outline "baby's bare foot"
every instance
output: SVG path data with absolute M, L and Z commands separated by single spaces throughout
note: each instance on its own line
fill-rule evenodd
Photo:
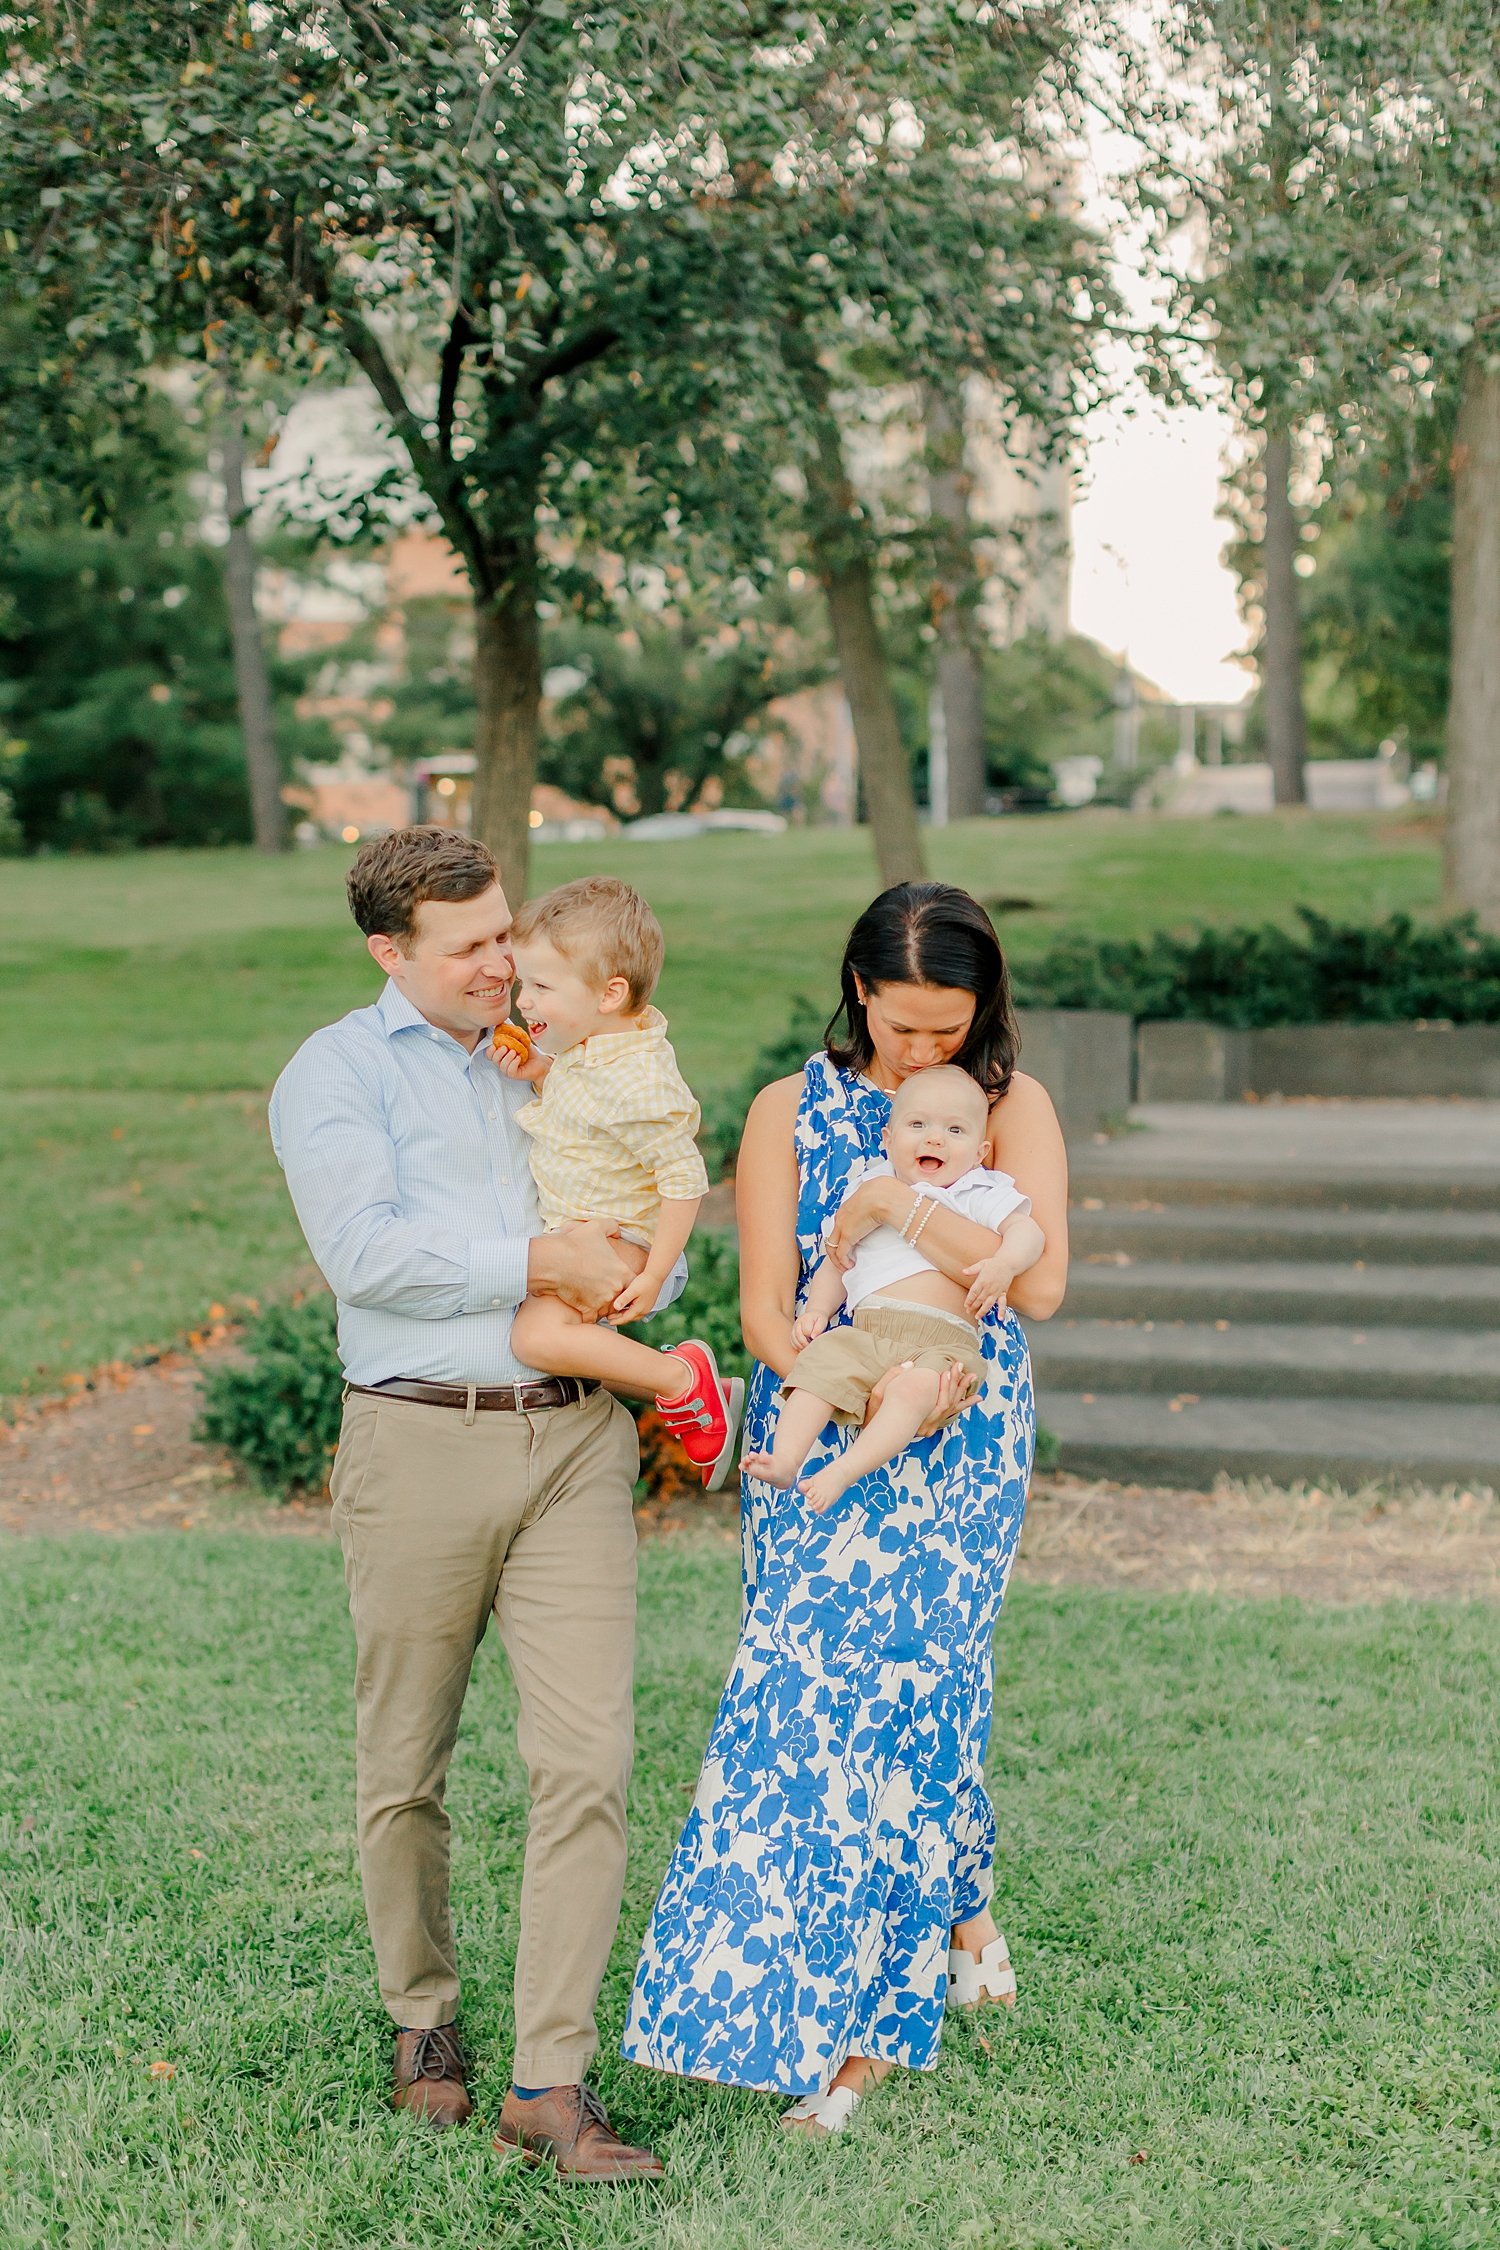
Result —
M 849 1478 L 841 1473 L 839 1464 L 835 1461 L 810 1477 L 801 1480 L 798 1487 L 812 1512 L 823 1513 L 837 1500 L 848 1487 Z
M 795 1481 L 796 1469 L 779 1464 L 771 1452 L 752 1452 L 743 1454 L 740 1465 L 744 1473 L 779 1490 L 789 1490 Z

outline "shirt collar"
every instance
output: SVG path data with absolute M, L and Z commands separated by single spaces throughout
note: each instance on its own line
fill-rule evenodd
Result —
M 468 1064 L 475 1056 L 488 1052 L 489 1041 L 482 1036 L 473 1051 L 466 1051 L 460 1043 L 427 1019 L 402 992 L 393 980 L 389 979 L 374 1007 L 388 1040 L 397 1033 L 413 1030 L 424 1031 L 452 1046 Z
M 639 1054 L 645 1046 L 659 1047 L 666 1041 L 667 1019 L 654 1005 L 647 1005 L 636 1027 L 615 1033 L 598 1033 L 586 1039 L 557 1059 L 577 1067 L 591 1068 L 609 1064 L 628 1054 Z

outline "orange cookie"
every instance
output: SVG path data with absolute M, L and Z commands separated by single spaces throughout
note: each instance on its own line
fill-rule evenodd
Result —
M 510 1050 L 523 1063 L 531 1059 L 532 1045 L 529 1035 L 523 1027 L 507 1020 L 497 1025 L 494 1030 L 492 1040 L 492 1053 L 497 1054 L 504 1050 Z

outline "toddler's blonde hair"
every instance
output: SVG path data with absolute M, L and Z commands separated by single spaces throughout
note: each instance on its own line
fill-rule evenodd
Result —
M 592 877 L 569 882 L 524 905 L 514 919 L 511 935 L 516 944 L 542 937 L 556 949 L 595 991 L 601 991 L 614 977 L 623 977 L 629 986 L 627 1008 L 638 1013 L 652 998 L 664 961 L 664 937 L 658 920 L 643 897 L 630 885 L 616 878 Z

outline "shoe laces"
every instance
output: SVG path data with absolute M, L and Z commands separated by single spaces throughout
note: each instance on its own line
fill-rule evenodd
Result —
M 409 2062 L 413 2082 L 423 2079 L 441 2080 L 462 2078 L 462 2057 L 456 2035 L 450 2026 L 440 2026 L 423 2030 L 418 2038 Z
M 580 2083 L 572 2090 L 577 2097 L 577 2114 L 571 2146 L 576 2148 L 590 2125 L 600 2128 L 612 2139 L 617 2138 L 610 2123 L 607 2112 L 600 2096 L 587 2083 Z

